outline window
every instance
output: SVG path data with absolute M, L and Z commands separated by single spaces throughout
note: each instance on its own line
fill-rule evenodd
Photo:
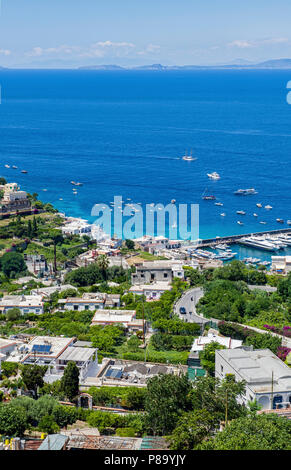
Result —
M 221 372 L 222 374 L 224 369 L 222 365 L 221 364 Z
M 89 305 L 85 305 L 85 310 L 89 310 Z
M 164 278 L 167 278 L 168 276 L 168 274 L 166 273 L 164 273 Z
M 74 307 L 73 305 L 74 311 L 78 311 L 78 305 L 74 305 Z

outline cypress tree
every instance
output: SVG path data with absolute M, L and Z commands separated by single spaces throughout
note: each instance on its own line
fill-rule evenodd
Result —
M 79 370 L 75 363 L 75 362 L 70 361 L 66 367 L 64 371 L 64 374 L 61 380 L 61 386 L 62 390 L 67 398 L 71 401 L 78 395 L 79 391 Z

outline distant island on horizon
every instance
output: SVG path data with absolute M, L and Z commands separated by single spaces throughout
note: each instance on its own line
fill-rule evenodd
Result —
M 291 70 L 291 59 L 287 58 L 282 58 L 280 59 L 272 59 L 257 63 L 252 63 L 245 60 L 239 59 L 234 60 L 233 63 L 226 64 L 206 65 L 163 65 L 159 63 L 149 65 L 131 66 L 124 66 L 113 64 L 90 65 L 65 67 L 27 67 L 6 67 L 0 66 L 0 71 L 11 70 L 21 70 L 25 69 L 34 70 L 58 69 L 71 70 L 121 71 L 159 71 L 190 70 L 245 70 Z
M 261 62 L 255 64 L 249 63 L 243 64 L 239 64 L 211 65 L 189 65 L 177 66 L 179 65 L 168 66 L 160 64 L 156 64 L 148 65 L 127 67 L 123 66 L 114 65 L 98 65 L 84 66 L 78 67 L 78 70 L 106 70 L 110 71 L 133 70 L 154 70 L 158 71 L 177 70 L 187 70 L 210 69 L 244 69 L 242 70 L 251 69 L 291 69 L 291 59 L 285 58 L 287 59 L 273 59 Z

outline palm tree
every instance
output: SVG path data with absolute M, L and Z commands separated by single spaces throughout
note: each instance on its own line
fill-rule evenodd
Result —
M 107 279 L 107 270 L 109 266 L 109 260 L 107 256 L 108 255 L 101 255 L 98 257 L 97 264 L 101 271 L 103 279 L 106 281 Z

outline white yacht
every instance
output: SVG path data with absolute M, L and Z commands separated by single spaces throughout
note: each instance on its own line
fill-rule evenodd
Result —
M 254 213 L 253 214 L 254 217 L 258 217 L 258 214 Z
M 246 215 L 246 212 L 242 210 L 238 210 L 240 211 L 236 211 L 236 213 L 242 215 Z
M 271 205 L 267 205 L 266 204 L 265 209 L 270 210 L 273 208 Z
M 5 168 L 10 168 L 10 165 L 6 164 L 5 163 Z
M 219 202 L 213 203 L 217 206 L 223 206 L 223 203 Z
M 274 244 L 266 240 L 262 240 L 255 237 L 249 236 L 251 237 L 246 237 L 239 240 L 238 243 L 243 245 L 250 246 L 254 248 L 262 249 L 268 251 L 276 251 L 277 248 L 276 248 Z
M 258 208 L 262 208 L 262 204 L 261 203 L 257 203 L 256 205 Z
M 237 221 L 237 224 L 242 225 L 243 225 L 243 222 L 239 221 Z
M 239 189 L 233 193 L 236 195 L 250 195 L 257 194 L 257 191 L 253 188 L 249 188 L 251 189 Z
M 227 215 L 224 213 L 219 214 L 223 217 L 225 217 Z
M 213 172 L 206 175 L 211 179 L 216 180 L 220 179 L 220 175 L 216 172 Z

